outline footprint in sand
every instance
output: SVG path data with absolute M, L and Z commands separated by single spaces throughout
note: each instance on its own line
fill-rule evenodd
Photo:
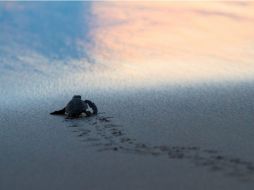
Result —
M 171 146 L 167 145 L 155 146 L 138 142 L 137 140 L 129 137 L 125 132 L 123 126 L 115 124 L 112 121 L 113 117 L 107 117 L 99 114 L 92 117 L 87 120 L 89 123 L 90 128 L 88 130 L 87 128 L 74 125 L 68 126 L 71 128 L 76 128 L 72 132 L 76 134 L 77 132 L 77 137 L 82 138 L 82 142 L 88 143 L 88 146 L 95 147 L 99 151 L 114 151 L 118 152 L 140 154 L 144 155 L 159 156 L 166 156 L 170 159 L 176 159 L 180 160 L 182 159 L 189 160 L 193 164 L 198 167 L 203 167 L 208 168 L 208 171 L 215 172 L 220 172 L 228 176 L 232 177 L 236 177 L 241 180 L 245 180 L 254 181 L 254 164 L 251 162 L 245 161 L 241 159 L 223 155 L 219 151 L 210 149 L 203 149 L 199 147 L 193 146 Z

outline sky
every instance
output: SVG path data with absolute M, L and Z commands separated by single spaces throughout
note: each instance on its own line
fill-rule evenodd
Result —
M 93 11 L 97 18 L 97 25 L 93 30 L 93 39 L 98 42 L 99 46 L 94 48 L 95 54 L 99 56 L 103 61 L 115 62 L 117 68 L 120 62 L 125 64 L 125 72 L 143 74 L 149 77 L 152 75 L 160 75 L 160 79 L 172 81 L 177 80 L 201 80 L 226 79 L 224 78 L 236 79 L 253 75 L 254 67 L 253 63 L 254 53 L 253 49 L 254 33 L 254 5 L 246 3 L 245 4 L 228 2 L 173 2 L 151 3 L 142 2 L 140 3 L 98 3 L 93 6 Z
M 214 81 L 231 81 L 253 80 L 254 68 L 253 62 L 254 58 L 254 2 L 207 2 L 203 1 L 183 2 L 173 2 L 168 2 L 23 2 L 0 2 L 0 83 L 6 94 L 12 93 L 20 88 L 24 92 L 29 93 L 35 89 L 46 93 L 55 89 L 67 88 L 78 89 L 80 85 L 101 88 L 109 87 L 117 89 L 123 86 L 127 88 L 185 83 L 194 83 Z M 47 86 L 48 92 L 43 88 Z

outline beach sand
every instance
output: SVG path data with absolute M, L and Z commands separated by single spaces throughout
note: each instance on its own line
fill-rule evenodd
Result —
M 53 116 L 48 114 L 53 110 L 65 105 L 68 99 L 57 97 L 52 97 L 46 100 L 25 102 L 1 108 L 0 148 L 1 152 L 0 163 L 1 189 L 156 189 L 252 189 L 254 184 L 254 159 L 253 124 L 254 120 L 253 101 L 253 84 L 244 83 L 232 85 L 213 85 L 209 86 L 148 89 L 130 92 L 106 93 L 102 96 L 94 94 L 94 99 L 99 109 L 99 115 L 88 118 L 85 117 L 69 120 L 62 116 Z

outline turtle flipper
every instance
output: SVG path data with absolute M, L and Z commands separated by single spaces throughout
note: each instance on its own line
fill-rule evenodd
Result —
M 65 113 L 65 108 L 62 109 L 57 111 L 55 111 L 49 114 L 54 115 L 64 115 Z
M 94 102 L 93 104 L 93 102 L 89 100 L 85 100 L 84 102 L 88 104 L 88 105 L 93 111 L 92 115 L 93 113 L 95 116 L 98 112 L 97 106 L 96 106 Z

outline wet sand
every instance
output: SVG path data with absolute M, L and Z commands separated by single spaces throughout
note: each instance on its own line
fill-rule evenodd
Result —
M 65 98 L 59 98 L 54 102 L 54 97 L 49 101 L 31 102 L 20 107 L 10 107 L 5 110 L 1 109 L 1 159 L 1 189 L 71 189 L 165 189 L 169 188 L 180 189 L 252 189 L 254 184 L 254 156 L 252 152 L 254 145 L 252 140 L 253 134 L 252 124 L 254 120 L 253 114 L 253 92 L 252 83 L 247 84 L 219 86 L 169 88 L 153 89 L 120 93 L 106 94 L 102 97 L 94 95 L 94 100 L 99 106 L 99 115 L 88 118 L 84 117 L 73 120 L 66 119 L 61 116 L 52 116 L 48 113 L 66 102 Z

